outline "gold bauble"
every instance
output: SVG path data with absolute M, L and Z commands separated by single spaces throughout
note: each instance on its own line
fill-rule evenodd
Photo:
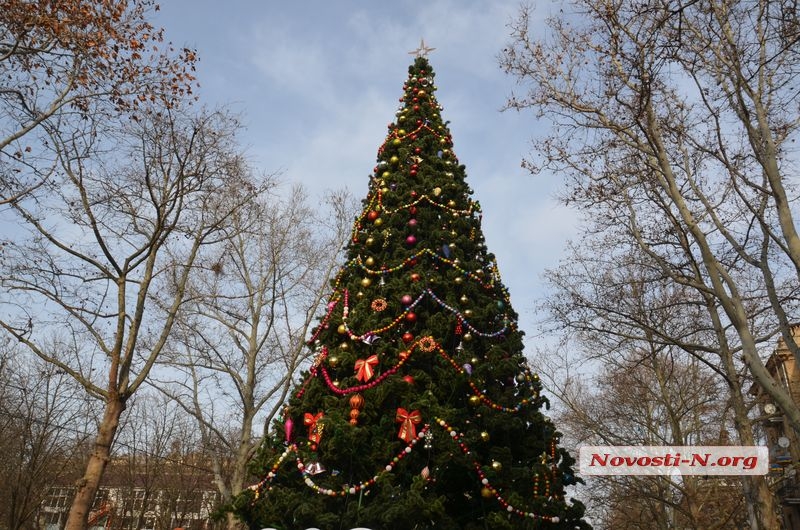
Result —
M 470 309 L 467 309 L 464 311 L 464 315 L 468 317 L 471 317 L 473 313 L 474 312 Z
M 383 222 L 382 218 L 379 217 L 375 219 L 374 224 L 376 226 L 381 226 Z
M 469 300 L 467 296 L 466 295 L 462 295 L 459 300 L 463 304 L 467 303 Z
M 453 200 L 449 200 L 447 204 L 448 204 L 448 207 L 453 208 L 456 206 L 456 202 Z
M 375 261 L 373 257 L 369 257 L 365 260 L 365 264 L 368 266 L 370 266 L 374 265 Z
M 470 342 L 473 338 L 472 334 L 468 332 L 463 335 L 463 340 L 466 342 Z
M 475 395 L 471 395 L 469 399 L 469 401 L 470 405 L 475 406 L 479 405 L 481 400 L 479 396 Z
M 433 194 L 438 197 L 441 194 L 442 190 L 440 187 L 435 187 L 433 191 Z
M 396 164 L 399 162 L 399 158 L 398 157 L 393 155 L 390 159 L 390 161 L 392 164 Z
M 481 492 L 482 497 L 486 498 L 490 498 L 494 495 L 493 494 L 491 489 L 487 487 L 482 487 Z
M 347 342 L 342 342 L 339 347 L 342 351 L 348 351 L 350 348 L 350 344 Z
M 487 442 L 490 440 L 490 436 L 488 432 L 484 431 L 480 433 L 480 436 L 482 441 Z
M 368 246 L 369 246 L 373 245 L 375 241 L 373 237 L 369 237 L 365 240 L 365 244 Z
M 502 463 L 498 461 L 494 460 L 493 460 L 491 464 L 492 469 L 495 471 L 500 471 L 502 468 Z
M 361 281 L 361 285 L 364 287 L 368 287 L 371 285 L 372 281 L 370 278 L 363 278 Z
M 359 298 L 363 298 L 364 294 L 362 291 L 358 291 L 360 292 L 357 292 L 356 297 Z
M 381 192 L 384 194 L 388 193 L 389 192 L 389 188 L 384 186 L 384 187 L 381 188 Z
M 346 326 L 344 324 L 340 324 L 337 329 L 337 332 L 340 334 L 345 334 L 347 330 Z
M 335 367 L 337 366 L 339 362 L 339 359 L 336 355 L 328 357 L 328 364 L 333 367 Z
M 455 284 L 459 285 L 463 283 L 463 277 L 459 276 L 455 278 L 454 281 Z

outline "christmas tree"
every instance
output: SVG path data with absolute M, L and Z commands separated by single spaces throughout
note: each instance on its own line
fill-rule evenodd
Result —
M 466 181 L 435 94 L 434 73 L 423 53 L 418 53 L 404 86 L 401 105 L 382 145 L 347 251 L 347 260 L 333 283 L 326 312 L 309 341 L 316 357 L 253 463 L 262 480 L 236 499 L 234 510 L 251 528 L 332 528 L 415 529 L 587 528 L 582 503 L 564 498 L 564 487 L 574 483 L 573 458 L 558 445 L 559 434 L 540 409 L 547 403 L 536 375 L 527 366 L 520 329 L 493 255 L 487 251 L 481 229 L 481 209 Z

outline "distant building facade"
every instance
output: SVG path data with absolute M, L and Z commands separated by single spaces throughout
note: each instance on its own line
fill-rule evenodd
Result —
M 147 466 L 126 457 L 110 462 L 89 516 L 89 529 L 96 530 L 214 530 L 224 528 L 224 521 L 214 521 L 213 515 L 221 503 L 221 496 L 213 484 L 211 474 L 200 466 L 171 463 Z M 51 487 L 40 507 L 37 521 L 40 530 L 59 530 L 64 527 L 75 492 L 75 487 L 68 484 L 58 484 Z
M 751 391 L 756 397 L 761 409 L 762 426 L 770 457 L 770 467 L 769 480 L 777 498 L 781 505 L 784 529 L 800 530 L 800 478 L 797 473 L 800 468 L 800 438 L 785 420 L 783 415 L 770 398 L 760 387 L 754 385 Z M 800 404 L 800 367 L 795 361 L 794 357 L 781 337 L 766 363 L 766 367 L 775 380 L 788 391 L 794 402 Z M 796 340 L 800 342 L 800 325 L 794 325 L 791 331 Z

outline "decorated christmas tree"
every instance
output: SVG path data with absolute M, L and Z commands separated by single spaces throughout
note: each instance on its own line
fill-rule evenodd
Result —
M 575 483 L 572 457 L 558 445 L 559 434 L 540 409 L 546 404 L 537 375 L 529 369 L 523 350 L 522 335 L 493 255 L 487 250 L 481 228 L 482 211 L 467 183 L 435 95 L 434 74 L 424 54 L 424 43 L 409 71 L 399 109 L 379 152 L 361 213 L 355 221 L 345 263 L 333 284 L 326 312 L 308 341 L 316 357 L 253 463 L 262 480 L 236 499 L 234 510 L 251 528 L 404 529 L 586 528 L 583 504 L 565 498 L 564 487 Z

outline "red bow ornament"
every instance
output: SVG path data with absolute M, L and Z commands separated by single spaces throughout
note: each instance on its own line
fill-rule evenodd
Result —
M 378 359 L 377 355 L 373 355 L 365 359 L 360 359 L 355 361 L 356 377 L 359 381 L 365 382 L 372 378 L 374 374 L 374 368 L 378 363 Z
M 304 418 L 304 423 L 308 428 L 309 433 L 308 436 L 309 440 L 313 443 L 319 443 L 322 435 L 323 427 L 319 422 L 323 416 L 323 412 L 320 412 L 315 415 L 310 413 L 305 413 Z
M 398 433 L 398 437 L 409 443 L 417 437 L 415 425 L 419 424 L 422 420 L 421 414 L 416 410 L 409 412 L 402 408 L 397 408 L 396 421 L 402 424 Z

